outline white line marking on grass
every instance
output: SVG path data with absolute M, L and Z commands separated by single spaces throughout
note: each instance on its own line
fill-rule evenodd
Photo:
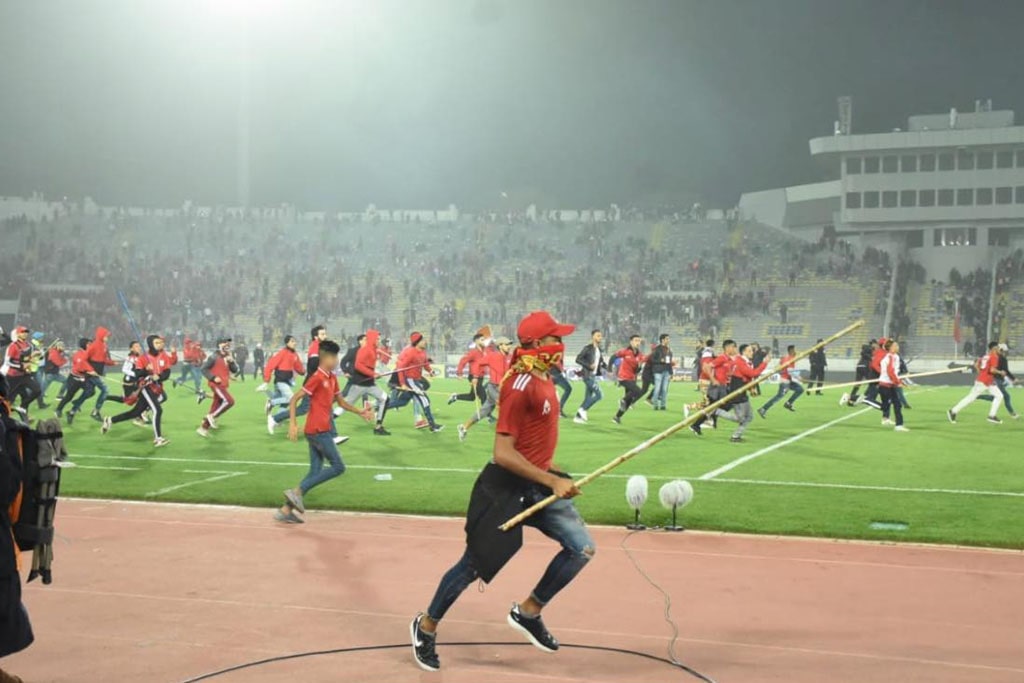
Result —
M 701 475 L 699 479 L 705 481 L 709 481 L 743 464 L 763 455 L 774 451 L 840 423 L 873 410 L 872 408 L 865 408 L 800 433 L 769 446 L 761 449 L 732 461 L 718 468 Z
M 158 496 L 188 487 L 206 483 L 210 483 L 248 474 L 247 472 L 230 472 L 198 480 L 163 488 L 156 491 L 149 492 L 145 494 L 148 497 Z
M 930 493 L 960 495 L 1013 497 L 1024 498 L 1024 492 L 975 490 L 971 489 L 955 489 L 933 488 L 904 487 L 877 485 L 867 485 L 809 482 L 764 480 L 720 478 L 709 480 L 715 483 L 727 483 L 769 486 L 781 486 L 876 491 L 906 493 Z
M 92 470 L 124 471 L 139 471 L 143 468 L 135 467 L 105 466 L 95 466 L 77 465 L 75 469 Z

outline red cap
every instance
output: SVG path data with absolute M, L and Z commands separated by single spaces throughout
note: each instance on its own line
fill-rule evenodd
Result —
M 28 332 L 30 331 L 28 327 L 22 325 L 15 327 L 15 334 L 19 334 L 24 332 Z
M 521 343 L 529 343 L 548 336 L 566 337 L 576 330 L 574 325 L 561 324 L 549 313 L 545 311 L 534 311 L 521 320 L 517 329 L 517 335 Z
M 418 331 L 414 331 L 410 336 L 410 345 L 415 346 L 423 339 L 423 335 Z

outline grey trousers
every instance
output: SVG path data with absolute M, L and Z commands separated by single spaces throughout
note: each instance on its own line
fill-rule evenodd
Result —
M 741 403 L 733 404 L 733 410 L 738 420 L 738 425 L 731 437 L 736 438 L 741 437 L 752 420 L 753 411 L 749 400 Z

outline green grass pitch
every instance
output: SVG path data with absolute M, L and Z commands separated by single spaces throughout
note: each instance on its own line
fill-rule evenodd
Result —
M 905 412 L 909 434 L 882 427 L 877 410 L 839 408 L 836 393 L 801 397 L 793 414 L 776 405 L 765 420 L 756 416 L 743 444 L 729 444 L 730 422 L 698 439 L 685 429 L 592 484 L 577 501 L 583 516 L 592 523 L 622 524 L 632 519 L 624 495 L 626 477 L 639 473 L 650 478 L 650 497 L 642 513 L 646 524 L 665 524 L 670 514 L 658 504 L 657 488 L 670 479 L 685 478 L 695 486 L 695 501 L 681 512 L 681 523 L 690 528 L 760 533 L 949 543 L 1024 548 L 1024 452 L 1019 446 L 1024 425 L 1003 415 L 1002 426 L 985 422 L 988 403 L 978 402 L 964 410 L 957 425 L 949 424 L 944 412 L 966 392 L 966 387 L 939 388 L 917 387 L 907 395 L 914 408 Z M 264 426 L 263 397 L 251 380 L 230 386 L 238 404 L 220 420 L 221 428 L 205 440 L 194 433 L 208 402 L 199 407 L 187 389 L 172 389 L 165 410 L 165 432 L 172 444 L 154 450 L 151 432 L 124 422 L 104 436 L 84 411 L 65 432 L 69 451 L 79 467 L 65 471 L 61 495 L 273 507 L 280 503 L 283 489 L 297 484 L 309 465 L 306 444 L 288 442 L 284 425 L 271 437 Z M 494 428 L 484 422 L 474 427 L 465 443 L 458 442 L 455 426 L 475 409 L 470 403 L 444 404 L 447 391 L 464 388 L 465 382 L 437 380 L 432 393 L 436 415 L 447 428 L 439 434 L 413 430 L 411 408 L 389 412 L 387 423 L 393 437 L 374 437 L 368 424 L 348 414 L 337 421 L 339 432 L 353 437 L 341 450 L 349 471 L 306 496 L 309 508 L 444 515 L 463 515 L 475 474 L 489 460 Z M 680 419 L 682 404 L 696 397 L 693 383 L 672 383 L 668 411 L 656 412 L 641 402 L 617 426 L 610 420 L 622 391 L 605 383 L 605 399 L 590 411 L 590 424 L 582 426 L 563 419 L 556 462 L 576 475 L 587 473 Z M 906 530 L 872 529 L 872 522 L 903 522 Z M 582 385 L 576 383 L 569 410 L 582 400 Z M 109 402 L 103 412 L 113 414 L 123 407 Z M 383 472 L 392 475 L 389 482 L 374 479 Z M 765 384 L 766 396 L 776 388 Z

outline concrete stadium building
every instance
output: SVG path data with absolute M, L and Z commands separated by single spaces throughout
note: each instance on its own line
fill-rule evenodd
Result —
M 830 225 L 837 235 L 861 247 L 871 245 L 897 255 L 906 255 L 924 266 L 929 278 L 946 280 L 954 267 L 963 272 L 990 267 L 997 259 L 1024 245 L 1024 126 L 1015 125 L 1014 111 L 990 111 L 979 108 L 976 112 L 910 116 L 906 130 L 865 134 L 841 134 L 810 139 L 810 152 L 828 168 L 833 181 L 747 193 L 740 200 L 740 215 L 811 240 L 817 240 Z

